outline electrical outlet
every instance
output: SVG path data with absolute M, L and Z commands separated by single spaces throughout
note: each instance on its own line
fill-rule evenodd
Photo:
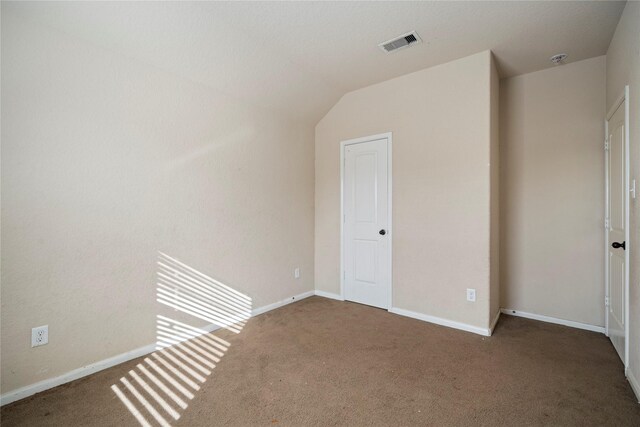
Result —
M 300 277 L 300 268 L 296 267 L 294 270 L 294 277 L 295 279 L 299 279 Z
M 476 301 L 476 290 L 474 289 L 467 289 L 466 291 L 467 297 L 467 301 L 474 302 Z
M 35 347 L 44 345 L 48 344 L 48 325 L 44 325 L 36 328 L 32 328 L 31 341 L 31 347 Z

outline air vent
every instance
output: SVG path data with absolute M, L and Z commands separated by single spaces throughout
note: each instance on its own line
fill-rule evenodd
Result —
M 416 31 L 413 31 L 403 35 L 384 42 L 378 45 L 382 50 L 388 53 L 422 42 Z

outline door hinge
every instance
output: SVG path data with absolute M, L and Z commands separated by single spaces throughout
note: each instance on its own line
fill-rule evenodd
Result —
M 609 138 L 606 138 L 604 142 L 604 147 L 605 151 L 608 151 L 609 149 Z
M 605 217 L 604 224 L 605 229 L 609 229 L 609 220 L 610 219 L 606 218 Z
M 605 306 L 607 306 L 608 308 L 609 304 L 609 299 L 607 295 L 605 298 Z

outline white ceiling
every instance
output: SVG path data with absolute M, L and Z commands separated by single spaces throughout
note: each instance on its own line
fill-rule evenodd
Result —
M 498 61 L 501 75 L 507 77 L 551 67 L 548 58 L 555 53 L 567 52 L 569 62 L 605 54 L 625 3 L 613 1 L 559 2 L 477 2 L 174 2 L 134 2 L 2 3 L 2 13 L 12 13 L 50 26 L 105 48 L 182 76 L 261 107 L 278 109 L 301 119 L 316 122 L 347 92 L 372 84 L 489 49 L 493 51 Z M 391 54 L 380 51 L 376 44 L 415 29 L 425 42 Z

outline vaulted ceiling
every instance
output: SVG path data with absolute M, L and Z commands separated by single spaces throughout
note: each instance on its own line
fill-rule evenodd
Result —
M 129 2 L 42 2 L 2 3 L 2 10 L 54 28 L 99 46 L 176 74 L 261 107 L 278 109 L 305 121 L 316 122 L 347 92 L 408 73 L 463 57 L 490 48 L 497 58 L 502 78 L 552 67 L 549 56 L 561 52 L 569 53 L 568 63 L 605 54 L 625 3 L 616 1 L 556 2 L 476 2 Z M 412 30 L 418 32 L 425 42 L 389 55 L 381 51 L 376 44 Z

